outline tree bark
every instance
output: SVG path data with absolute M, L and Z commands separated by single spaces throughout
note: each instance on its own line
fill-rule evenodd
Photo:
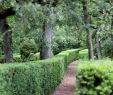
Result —
M 97 59 L 99 59 L 100 61 L 101 57 L 101 48 L 99 36 L 100 29 L 98 27 L 96 34 L 96 39 L 95 37 L 96 41 L 96 51 Z
M 48 20 L 46 19 L 43 25 L 43 28 L 42 41 L 40 53 L 40 58 L 41 60 L 46 59 L 47 59 L 53 56 L 52 45 L 52 39 L 53 31 L 52 27 L 53 29 L 52 25 L 52 21 L 51 23 L 50 19 Z M 48 11 L 47 11 L 46 15 L 48 18 L 51 18 L 51 14 L 53 13 L 51 9 Z
M 7 23 L 6 18 L 4 19 L 0 19 L 0 23 L 1 27 L 0 27 L 3 34 L 3 44 L 4 58 L 4 62 L 7 63 L 11 62 L 12 60 L 12 47 L 11 49 L 12 41 L 12 33 L 9 29 L 9 27 Z
M 92 37 L 92 33 L 89 28 L 91 27 L 89 27 L 90 23 L 90 16 L 88 12 L 87 4 L 87 0 L 84 0 L 82 1 L 83 9 L 84 21 L 87 34 L 87 42 L 88 54 L 89 60 L 93 60 L 94 58 L 93 45 Z

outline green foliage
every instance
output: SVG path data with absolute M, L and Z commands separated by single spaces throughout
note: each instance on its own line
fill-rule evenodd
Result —
M 77 95 L 112 95 L 113 93 L 112 89 L 113 87 L 113 67 L 112 69 L 113 62 L 109 60 L 102 60 L 98 61 L 83 61 L 79 62 L 79 64 L 77 68 L 77 75 L 76 73 L 77 81 L 77 85 L 76 92 L 77 90 Z
M 41 94 L 36 94 L 35 91 L 37 88 L 38 87 L 40 86 L 39 75 L 40 75 L 38 69 L 39 71 L 38 67 L 39 69 L 39 65 L 34 66 L 37 68 L 33 69 L 32 68 L 34 67 L 22 64 L 21 65 L 19 64 L 15 64 L 17 65 L 11 64 L 13 65 L 6 65 L 0 66 L 0 71 L 1 71 L 0 75 L 1 77 L 0 81 L 2 86 L 0 88 L 0 94 L 3 95 L 17 95 L 15 94 L 20 95 L 32 95 L 34 92 L 34 95 L 39 95 Z M 38 91 L 40 91 L 38 88 L 37 93 L 41 93 Z
M 21 56 L 20 53 L 14 53 L 13 56 L 13 62 L 22 62 Z
M 0 12 L 7 9 L 11 7 L 14 7 L 16 3 L 16 0 L 9 0 L 11 1 L 7 0 L 0 0 Z
M 66 61 L 69 62 L 68 65 L 71 61 L 75 60 L 78 54 L 77 49 L 73 50 L 70 50 L 61 52 L 60 54 L 55 56 L 52 58 L 46 60 L 30 62 L 27 62 L 23 64 L 16 64 L 18 63 L 12 64 L 8 64 L 0 65 L 0 95 L 49 95 L 56 87 L 61 81 L 63 78 L 65 69 L 64 67 L 66 63 L 67 65 Z M 65 57 L 65 55 L 67 59 L 65 62 Z
M 0 63 L 3 63 L 4 61 L 4 56 L 0 56 Z
M 102 43 L 102 53 L 105 58 L 106 56 L 112 58 L 113 58 L 113 36 L 112 38 L 113 34 L 113 31 L 109 30 L 111 31 L 107 31 L 107 33 L 103 33 L 103 35 L 101 34 L 103 40 Z
M 41 86 L 42 90 L 41 88 L 41 94 L 39 95 L 48 95 L 53 91 L 55 90 L 56 86 L 60 83 L 63 78 L 64 74 L 64 63 L 65 65 L 64 60 L 65 59 L 58 57 L 50 59 L 49 59 L 38 63 L 42 64 L 41 65 L 41 78 L 40 76 L 41 80 Z
M 20 52 L 22 60 L 25 61 L 29 58 L 31 53 L 33 53 L 37 52 L 37 46 L 34 40 L 32 39 L 25 38 L 23 42 L 21 43 Z
M 11 1 L 7 0 L 0 0 L 0 12 L 7 9 L 12 7 L 13 8 L 17 8 L 18 10 L 17 5 L 18 5 L 22 3 L 25 4 L 23 3 L 28 3 L 29 2 L 30 3 L 31 1 L 31 4 L 33 0 L 20 0 L 22 1 L 18 0 L 9 0 Z
M 40 53 L 32 53 L 28 56 L 30 57 L 25 61 L 35 61 L 40 59 Z M 16 53 L 13 55 L 13 62 L 22 62 L 21 55 Z
M 82 49 L 84 50 L 80 50 L 79 53 L 79 59 L 86 60 L 84 59 L 88 59 L 88 49 Z
M 31 53 L 29 57 L 26 61 L 33 61 L 40 60 L 40 53 Z M 21 59 L 21 55 L 18 53 L 14 53 L 13 56 L 13 62 L 22 62 L 24 60 Z M 0 58 L 0 63 L 4 63 L 4 57 L 3 54 Z
M 53 50 L 54 54 L 57 54 L 62 51 L 75 48 L 78 48 L 79 46 L 78 42 L 76 42 L 74 38 L 70 37 L 64 37 L 66 36 L 62 37 L 62 36 L 64 35 L 60 35 L 61 37 L 57 37 L 54 39 Z
M 40 60 L 40 53 L 32 53 L 31 55 L 30 53 L 29 60 L 29 61 L 33 61 Z
M 43 31 L 42 27 L 45 20 L 50 21 L 52 22 L 53 28 L 54 32 L 55 30 L 53 44 L 54 42 L 53 48 L 54 54 L 58 54 L 60 52 L 64 50 L 75 48 L 77 48 L 80 46 L 86 46 L 86 36 L 85 27 L 87 27 L 95 34 L 96 34 L 97 26 L 100 30 L 99 34 L 102 48 L 102 54 L 105 56 L 112 56 L 112 42 L 113 44 L 112 37 L 111 25 L 112 19 L 113 10 L 112 12 L 112 6 L 111 6 L 113 2 L 109 2 L 105 0 L 98 0 L 100 1 L 92 0 L 93 1 L 88 0 L 88 6 L 87 4 L 88 11 L 91 17 L 91 23 L 87 26 L 84 25 L 83 19 L 82 0 L 75 0 L 77 1 L 71 0 L 54 0 L 50 3 L 51 0 L 18 0 L 21 4 L 17 3 L 17 0 L 4 0 L 0 0 L 0 12 L 8 8 L 12 7 L 14 8 L 16 12 L 15 16 L 11 17 L 8 17 L 8 23 L 12 31 L 13 45 L 13 52 L 18 52 L 20 51 L 20 47 L 21 39 L 24 39 L 22 38 L 27 37 L 31 39 L 35 39 L 36 42 L 38 47 L 42 44 L 42 31 Z M 53 14 L 51 16 L 47 16 L 46 12 L 51 11 Z M 54 7 L 49 6 L 48 8 L 48 5 L 50 5 L 53 4 L 58 5 Z M 107 35 L 109 31 L 111 32 L 110 35 Z M 56 33 L 60 35 L 60 37 L 55 34 Z M 94 43 L 95 37 L 95 36 L 94 36 L 93 41 Z M 57 27 L 59 27 L 59 29 L 54 29 Z M 0 45 L 1 43 L 1 37 L 0 39 Z M 95 43 L 94 46 L 95 48 Z
M 71 28 L 66 25 L 61 27 L 60 26 L 56 26 L 54 30 L 55 31 L 53 37 L 53 50 L 54 54 L 58 54 L 59 52 L 64 51 L 70 49 L 79 48 L 80 47 L 80 43 L 77 37 L 78 36 L 76 32 L 78 31 L 74 32 L 76 30 L 73 29 L 69 29 Z
M 65 61 L 65 68 L 67 68 L 68 64 L 69 63 L 73 61 L 73 60 L 77 60 L 79 55 L 79 49 L 73 49 L 71 50 L 63 51 L 57 55 L 63 57 L 64 57 Z

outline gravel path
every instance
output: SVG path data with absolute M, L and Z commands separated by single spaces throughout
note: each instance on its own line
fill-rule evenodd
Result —
M 57 87 L 54 93 L 50 95 L 75 95 L 75 79 L 76 81 L 75 74 L 75 67 L 76 63 L 74 62 L 69 65 L 64 77 L 64 79 L 61 84 Z

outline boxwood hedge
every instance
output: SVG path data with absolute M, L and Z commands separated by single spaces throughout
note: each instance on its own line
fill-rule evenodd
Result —
M 39 61 L 35 61 L 27 62 L 23 64 L 1 64 L 0 67 L 0 95 L 49 95 L 56 87 L 61 81 L 63 78 L 65 69 L 69 63 L 77 58 L 78 54 L 78 50 L 75 49 L 75 50 L 64 51 L 57 55 L 52 58 L 45 60 Z

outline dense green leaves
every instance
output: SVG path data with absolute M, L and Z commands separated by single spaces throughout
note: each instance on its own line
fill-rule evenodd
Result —
M 29 58 L 31 53 L 35 53 L 38 51 L 37 47 L 36 42 L 32 39 L 25 38 L 23 42 L 21 43 L 20 52 L 22 60 L 25 61 L 29 59 L 27 58 Z
M 112 61 L 107 60 L 104 60 L 100 61 L 93 61 L 95 62 L 89 61 L 90 62 L 86 61 L 80 61 L 77 69 L 77 85 L 76 92 L 77 90 L 77 95 L 94 95 L 92 94 L 97 95 L 109 95 L 113 94 L 112 90 L 113 84 L 113 70 L 112 65 L 113 65 Z

